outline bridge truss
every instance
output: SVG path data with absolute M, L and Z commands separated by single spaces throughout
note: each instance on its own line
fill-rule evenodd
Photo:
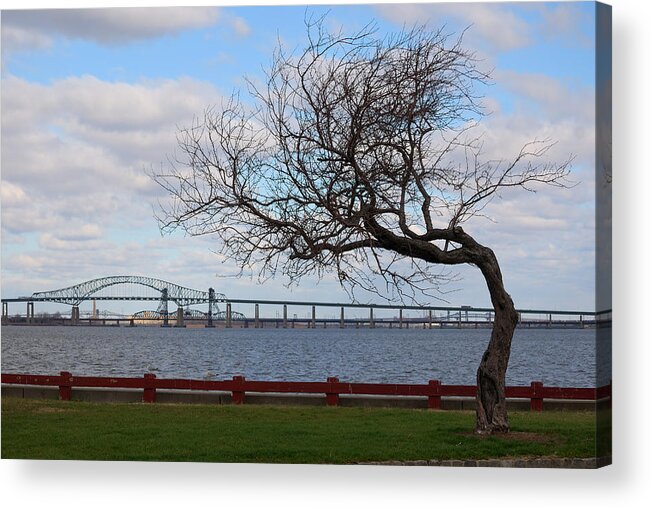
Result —
M 131 317 L 137 320 L 152 320 L 156 321 L 165 319 L 165 314 L 158 310 L 143 310 L 133 314 Z M 227 313 L 224 311 L 218 311 L 212 315 L 212 318 L 218 321 L 222 320 L 225 321 L 229 319 L 236 321 L 242 321 L 246 319 L 245 315 L 239 312 L 232 311 L 230 317 L 227 317 Z M 183 313 L 185 319 L 209 319 L 209 314 L 196 309 L 186 309 Z
M 138 276 L 111 276 L 91 280 L 72 286 L 56 290 L 34 293 L 29 297 L 24 297 L 25 300 L 52 302 L 66 304 L 77 307 L 81 302 L 94 299 L 103 300 L 160 300 L 158 311 L 168 313 L 167 303 L 172 300 L 177 306 L 185 308 L 197 304 L 209 304 L 211 312 L 219 313 L 218 302 L 226 302 L 225 294 L 215 292 L 212 288 L 207 291 L 202 291 L 185 287 L 166 281 L 150 277 Z M 128 295 L 118 296 L 100 296 L 96 294 L 107 288 L 119 285 L 139 285 L 153 289 L 158 293 L 155 297 L 149 296 Z

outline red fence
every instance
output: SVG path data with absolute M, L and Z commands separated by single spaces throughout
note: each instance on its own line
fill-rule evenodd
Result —
M 428 397 L 428 407 L 432 409 L 440 409 L 441 397 L 476 397 L 476 385 L 444 385 L 435 379 L 426 384 L 381 384 L 340 382 L 337 377 L 329 377 L 326 382 L 247 381 L 243 376 L 234 376 L 232 380 L 215 381 L 182 379 L 160 379 L 149 373 L 140 378 L 123 378 L 74 376 L 68 372 L 61 372 L 58 376 L 12 374 L 1 374 L 1 380 L 3 384 L 58 386 L 60 400 L 71 400 L 72 387 L 119 388 L 143 389 L 143 402 L 151 403 L 156 402 L 156 389 L 174 390 L 231 391 L 233 403 L 244 404 L 246 392 L 269 393 L 293 393 L 297 394 L 314 393 L 326 395 L 326 404 L 330 406 L 339 406 L 339 396 L 343 394 L 398 396 L 419 396 Z M 506 387 L 506 398 L 530 399 L 531 410 L 542 411 L 544 399 L 557 399 L 593 401 L 612 398 L 611 384 L 597 388 L 545 387 L 542 382 L 532 382 L 530 386 L 520 386 Z

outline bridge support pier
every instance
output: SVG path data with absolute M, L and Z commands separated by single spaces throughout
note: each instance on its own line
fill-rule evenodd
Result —
M 34 303 L 32 302 L 27 302 L 26 317 L 26 322 L 28 323 L 32 323 L 34 316 Z
M 403 327 L 403 309 L 399 309 L 399 328 L 402 329 Z
M 430 308 L 428 315 L 429 325 L 429 329 L 432 329 L 432 311 Z
M 79 325 L 80 317 L 79 307 L 77 306 L 73 306 L 71 310 L 71 324 L 74 325 Z M 33 312 L 33 306 L 32 308 L 32 314 Z
M 3 325 L 8 323 L 8 303 L 3 301 L 2 304 L 2 320 L 1 322 Z
M 208 318 L 208 321 L 206 327 L 210 328 L 214 328 L 213 319 L 213 308 L 215 297 L 215 292 L 213 288 L 209 288 L 208 294 L 209 294 Z
M 373 314 L 373 307 L 369 308 L 369 327 L 371 328 L 375 328 L 375 326 Z
M 232 326 L 232 317 L 231 304 L 230 302 L 226 304 L 226 308 L 225 325 L 226 328 L 231 328 Z
M 313 304 L 312 309 L 311 326 L 314 330 L 316 327 L 316 316 L 315 307 Z
M 255 322 L 254 326 L 256 329 L 259 328 L 260 323 L 259 318 L 259 304 L 256 303 L 255 306 Z
M 345 320 L 344 307 L 341 307 L 340 316 L 340 328 L 344 328 L 345 326 Z
M 169 322 L 168 299 L 168 288 L 163 288 L 161 292 L 161 304 L 160 308 L 163 315 L 163 322 L 162 327 L 169 327 Z
M 285 303 L 283 306 L 283 328 L 287 328 L 287 306 Z
M 184 320 L 184 311 L 183 307 L 178 306 L 177 311 L 176 323 L 175 327 L 181 327 L 181 328 L 185 327 Z

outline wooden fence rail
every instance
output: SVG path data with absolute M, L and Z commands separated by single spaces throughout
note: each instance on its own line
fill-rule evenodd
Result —
M 243 376 L 235 376 L 230 380 L 215 381 L 211 380 L 171 379 L 157 378 L 153 373 L 147 373 L 142 377 L 102 377 L 74 376 L 70 373 L 63 371 L 58 375 L 2 374 L 1 379 L 2 384 L 49 386 L 58 386 L 60 400 L 71 400 L 73 387 L 113 388 L 143 389 L 143 402 L 152 403 L 156 401 L 156 390 L 191 390 L 231 392 L 234 404 L 245 404 L 246 393 L 264 393 L 325 394 L 327 406 L 339 406 L 339 396 L 345 394 L 358 395 L 419 396 L 428 397 L 428 408 L 437 409 L 441 407 L 441 397 L 475 397 L 477 388 L 473 385 L 443 385 L 437 380 L 432 380 L 425 384 L 382 384 L 341 382 L 337 377 L 328 377 L 325 382 L 249 381 Z M 612 400 L 612 384 L 593 388 L 547 387 L 541 382 L 534 381 L 528 386 L 514 386 L 506 387 L 506 398 L 530 399 L 530 408 L 534 411 L 542 411 L 544 399 L 555 399 L 595 401 L 603 399 Z

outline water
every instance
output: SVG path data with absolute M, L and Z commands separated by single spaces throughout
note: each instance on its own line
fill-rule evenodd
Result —
M 424 329 L 184 329 L 149 327 L 33 327 L 7 326 L 2 328 L 2 373 L 56 374 L 64 369 L 78 375 L 109 376 L 141 376 L 150 369 L 160 378 L 176 377 L 202 379 L 209 373 L 216 379 L 228 379 L 236 374 L 253 380 L 320 381 L 336 375 L 341 381 L 391 383 L 425 383 L 431 379 L 438 379 L 445 384 L 474 384 L 476 370 L 490 335 L 490 330 Z M 514 337 L 507 378 L 507 385 L 527 385 L 535 379 L 552 386 L 596 387 L 596 330 L 546 330 L 518 329 Z M 608 384 L 608 379 L 600 379 L 598 385 Z M 606 351 L 610 362 L 610 346 Z

